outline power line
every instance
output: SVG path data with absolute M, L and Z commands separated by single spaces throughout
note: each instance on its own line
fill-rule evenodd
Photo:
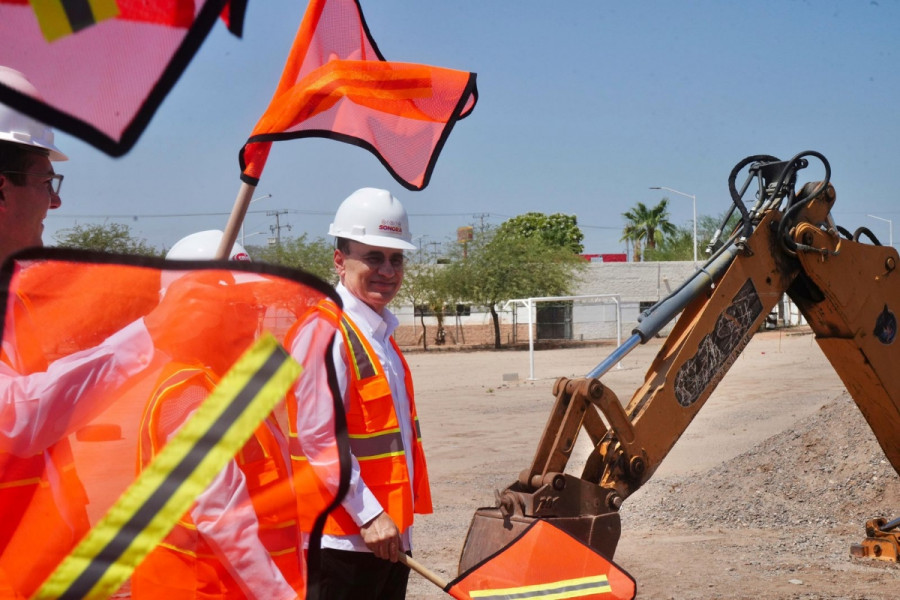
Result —
M 68 213 L 64 214 L 55 212 L 48 213 L 47 218 L 94 219 L 100 219 L 104 218 L 115 219 L 166 218 L 200 217 L 209 216 L 221 216 L 230 215 L 232 212 L 215 212 L 178 213 L 146 214 L 131 213 L 123 214 L 74 214 Z M 410 212 L 409 215 L 413 217 L 472 217 L 473 213 L 469 212 L 457 213 L 430 213 Z M 332 216 L 335 211 L 294 209 L 280 209 L 283 213 L 292 214 L 323 215 Z M 495 213 L 479 213 L 474 216 L 483 219 L 489 217 L 509 218 L 509 216 Z M 256 210 L 250 210 L 245 214 L 263 214 L 270 211 Z
M 276 221 L 275 225 L 270 226 L 270 231 L 276 235 L 276 245 L 281 246 L 281 229 L 286 228 L 289 232 L 292 228 L 291 224 L 281 225 L 280 222 L 280 215 L 287 214 L 288 210 L 277 210 L 273 211 L 267 211 L 265 216 L 274 216 Z

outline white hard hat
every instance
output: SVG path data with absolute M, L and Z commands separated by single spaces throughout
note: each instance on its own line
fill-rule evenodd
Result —
M 166 259 L 179 260 L 211 260 L 215 258 L 224 233 L 219 230 L 207 230 L 188 235 L 177 242 L 166 254 Z M 240 244 L 235 243 L 229 256 L 229 260 L 236 261 L 251 261 L 249 255 Z
M 371 188 L 362 188 L 352 194 L 342 202 L 329 229 L 330 236 L 345 238 L 373 246 L 412 250 L 416 248 L 411 242 L 407 213 L 402 204 L 386 190 Z
M 54 161 L 64 161 L 69 159 L 54 144 L 54 134 L 51 128 L 5 105 L 0 104 L 0 140 L 43 149 L 49 152 L 49 160 Z M 5 66 L 0 66 L 0 83 L 16 91 L 40 100 L 41 96 L 36 89 L 21 72 Z

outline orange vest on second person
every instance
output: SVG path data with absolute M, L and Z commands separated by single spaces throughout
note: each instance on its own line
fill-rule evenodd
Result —
M 270 414 L 270 423 L 260 425 L 235 458 L 246 479 L 247 489 L 253 503 L 259 525 L 259 537 L 286 580 L 301 596 L 304 586 L 300 563 L 296 510 L 287 467 L 279 443 L 268 427 L 278 427 Z M 246 597 L 197 528 L 187 512 L 159 546 L 137 567 L 132 578 L 132 598 L 163 598 L 167 600 L 238 600 Z M 215 386 L 215 382 L 207 371 L 196 367 L 168 367 L 144 413 L 141 426 L 139 468 L 148 464 L 166 442 L 167 434 L 177 427 Z M 160 419 L 174 421 L 163 424 Z
M 423 514 L 432 512 L 432 502 L 419 424 L 414 401 L 412 381 L 409 368 L 394 340 L 390 340 L 404 367 L 406 392 L 409 399 L 415 441 L 413 445 L 413 481 L 411 486 L 398 420 L 387 378 L 374 350 L 353 321 L 344 313 L 338 321 L 339 310 L 331 301 L 322 301 L 315 309 L 319 315 L 340 327 L 347 352 L 350 378 L 348 389 L 349 399 L 346 416 L 351 452 L 359 462 L 361 478 L 402 532 L 413 524 L 413 512 Z M 314 519 L 333 497 L 317 479 L 305 455 L 297 431 L 297 399 L 291 394 L 287 403 L 289 420 L 291 457 L 297 491 L 298 511 L 303 531 L 310 531 Z M 359 534 L 359 528 L 343 507 L 338 507 L 327 519 L 323 533 L 335 535 Z M 290 349 L 295 332 L 288 333 L 285 345 Z

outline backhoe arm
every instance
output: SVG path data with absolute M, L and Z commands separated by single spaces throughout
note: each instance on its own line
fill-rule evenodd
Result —
M 857 402 L 893 465 L 900 471 L 900 385 L 889 369 L 900 359 L 894 339 L 897 329 L 893 308 L 900 300 L 899 275 L 893 274 L 898 260 L 896 250 L 841 238 L 829 218 L 836 194 L 828 181 L 806 185 L 798 196 L 792 192 L 797 169 L 807 166 L 800 154 L 789 162 L 768 162 L 751 168 L 760 183 L 757 205 L 748 210 L 739 201 L 749 183 L 738 194 L 730 180 L 732 195 L 744 218 L 730 241 L 695 277 L 643 318 L 631 339 L 583 379 L 558 379 L 554 387 L 556 403 L 530 467 L 499 495 L 496 507 L 477 510 L 459 562 L 461 573 L 501 547 L 535 518 L 547 519 L 612 559 L 620 533 L 618 510 L 622 502 L 651 477 L 781 297 L 787 292 L 805 314 L 822 348 Z M 624 407 L 598 377 L 630 348 L 653 337 L 677 312 L 681 314 L 648 370 L 644 382 Z M 579 478 L 564 472 L 580 429 L 585 429 L 594 447 Z

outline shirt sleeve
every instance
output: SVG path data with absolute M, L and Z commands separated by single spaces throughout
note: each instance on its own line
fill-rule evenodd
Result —
M 301 328 L 290 349 L 292 355 L 305 369 L 294 389 L 298 406 L 296 428 L 305 455 L 328 489 L 336 493 L 340 470 L 333 465 L 336 458 L 332 450 L 335 444 L 334 421 L 334 399 L 327 379 L 326 356 L 330 353 L 333 361 L 343 403 L 346 409 L 348 398 L 348 374 L 345 360 L 343 339 L 337 334 L 329 350 L 326 344 L 334 330 L 324 319 L 313 319 Z M 357 525 L 363 525 L 383 512 L 383 508 L 361 478 L 358 460 L 351 453 L 350 486 L 341 504 Z
M 292 600 L 297 597 L 297 593 L 286 580 L 259 537 L 259 521 L 246 482 L 246 476 L 234 460 L 230 460 L 216 476 L 209 486 L 199 495 L 190 511 L 191 517 L 197 529 L 214 551 L 227 571 L 241 587 L 248 599 L 259 599 Z M 169 431 L 162 431 L 168 441 L 195 412 L 191 411 L 183 421 Z
M 95 347 L 80 351 L 59 359 L 50 364 L 46 371 L 25 375 L 18 373 L 7 364 L 0 362 L 0 451 L 26 456 L 38 453 L 86 424 L 109 406 L 117 396 L 112 392 L 150 364 L 154 354 L 153 342 L 143 322 L 139 320 L 130 324 Z
M 198 497 L 191 511 L 191 516 L 199 531 L 220 557 L 224 566 L 240 585 L 248 598 L 258 599 L 292 600 L 298 595 L 285 579 L 259 538 L 259 522 L 248 491 L 244 475 L 233 459 L 216 477 L 209 487 Z

